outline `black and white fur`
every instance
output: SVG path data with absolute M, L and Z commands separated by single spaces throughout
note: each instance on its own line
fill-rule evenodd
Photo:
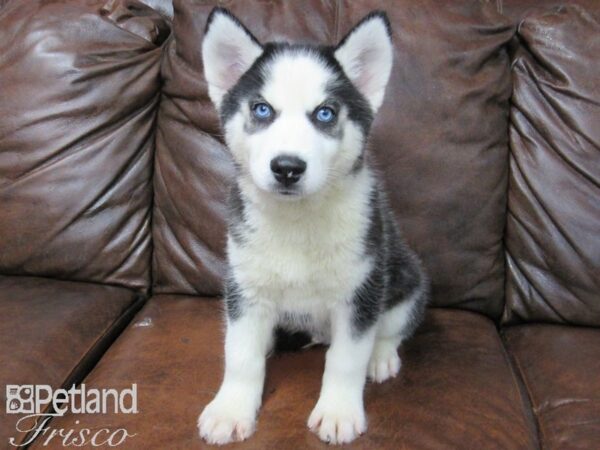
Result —
M 363 401 L 363 389 L 367 376 L 378 383 L 397 375 L 401 365 L 397 350 L 402 340 L 410 336 L 421 321 L 428 295 L 428 284 L 417 257 L 404 244 L 377 177 L 364 157 L 365 145 L 374 114 L 382 104 L 393 61 L 389 22 L 383 12 L 370 13 L 335 47 L 272 43 L 262 44 L 228 11 L 217 7 L 209 17 L 202 48 L 204 69 L 211 99 L 219 111 L 227 142 L 237 166 L 237 179 L 230 198 L 231 214 L 228 238 L 229 275 L 226 281 L 226 306 L 225 373 L 223 383 L 214 400 L 203 410 L 198 422 L 201 437 L 210 443 L 222 444 L 247 438 L 255 429 L 264 383 L 266 358 L 272 347 L 275 327 L 309 332 L 315 341 L 329 343 L 320 396 L 308 420 L 308 427 L 327 443 L 348 443 L 367 430 Z M 305 169 L 299 176 L 284 171 L 278 179 L 272 162 L 280 156 L 303 162 Z M 317 119 L 330 113 L 317 114 L 324 107 L 334 112 L 334 120 L 323 122 Z M 257 117 L 257 108 L 273 112 L 267 119 Z

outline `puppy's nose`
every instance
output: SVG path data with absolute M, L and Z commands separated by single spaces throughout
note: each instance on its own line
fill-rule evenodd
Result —
M 306 170 L 306 162 L 296 156 L 279 156 L 271 160 L 270 165 L 271 170 L 276 180 L 286 186 L 291 185 L 299 181 L 302 175 Z

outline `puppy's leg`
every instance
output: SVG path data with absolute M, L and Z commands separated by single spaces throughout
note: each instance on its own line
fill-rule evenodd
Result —
M 369 364 L 368 377 L 373 381 L 381 383 L 397 375 L 401 367 L 401 362 L 398 352 L 398 348 L 402 341 L 410 336 L 421 321 L 424 311 L 427 294 L 421 286 L 413 294 L 385 312 L 378 321 L 376 338 Z
M 350 442 L 366 431 L 367 425 L 363 404 L 363 390 L 366 378 L 367 365 L 372 351 L 375 334 L 375 325 L 364 331 L 357 332 L 353 325 L 353 311 L 354 305 L 345 303 L 338 306 L 331 313 L 332 328 L 331 345 L 327 352 L 325 370 L 319 399 L 308 420 L 308 427 L 319 436 L 321 440 L 329 443 L 338 444 Z
M 223 444 L 246 439 L 254 432 L 257 412 L 260 407 L 265 375 L 266 355 L 271 345 L 275 320 L 272 312 L 255 305 L 245 307 L 240 317 L 228 318 L 225 345 L 225 373 L 223 382 L 216 396 L 211 403 L 207 405 L 198 420 L 200 436 L 212 444 Z

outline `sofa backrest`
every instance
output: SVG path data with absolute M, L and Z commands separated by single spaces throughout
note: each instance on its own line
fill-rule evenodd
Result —
M 521 44 L 513 66 L 513 89 L 510 132 L 511 157 L 506 240 L 507 262 L 506 307 L 503 317 L 503 323 L 548 322 L 600 326 L 600 3 L 594 9 L 571 6 L 532 11 L 519 26 L 518 35 Z
M 291 2 L 281 0 L 272 2 L 231 2 L 226 5 L 247 24 L 260 40 L 285 39 L 335 44 L 356 22 L 373 9 L 387 9 L 394 33 L 395 57 L 393 73 L 383 107 L 376 120 L 369 147 L 390 191 L 394 211 L 410 244 L 419 252 L 433 280 L 433 304 L 469 308 L 499 319 L 503 309 L 504 285 L 504 254 L 502 244 L 505 212 L 508 154 L 507 133 L 508 101 L 510 94 L 509 59 L 505 48 L 514 30 L 490 2 L 455 2 L 441 8 L 436 0 L 419 1 L 397 0 L 392 7 L 383 1 Z M 174 32 L 163 61 L 164 90 L 158 117 L 154 221 L 154 283 L 155 291 L 219 295 L 224 271 L 225 201 L 233 169 L 204 80 L 200 49 L 206 17 L 216 2 L 175 1 Z
M 128 0 L 53 1 L 31 0 L 27 2 L 10 1 L 3 7 L 0 16 L 0 195 L 0 273 L 43 276 L 123 285 L 143 290 L 150 285 L 150 219 L 152 196 L 151 181 L 155 115 L 159 96 L 159 77 L 160 45 L 169 33 L 167 22 L 153 10 L 137 2 Z
M 262 41 L 275 38 L 334 44 L 369 10 L 387 8 L 394 32 L 395 60 L 392 78 L 369 143 L 370 155 L 388 187 L 394 211 L 409 242 L 421 256 L 433 280 L 433 305 L 471 309 L 507 324 L 534 321 L 600 326 L 600 158 L 599 62 L 600 4 L 591 0 L 568 1 L 584 6 L 552 7 L 557 1 L 505 0 L 498 2 L 450 2 L 397 0 L 391 9 L 388 2 L 372 0 L 237 2 L 226 3 Z M 224 271 L 226 196 L 235 173 L 203 77 L 200 51 L 206 16 L 219 1 L 176 0 L 172 37 L 165 18 L 134 0 L 33 1 L 0 0 L 0 85 L 0 274 L 45 276 L 148 288 L 152 274 L 154 292 L 220 296 Z M 508 43 L 517 50 L 512 62 L 507 53 Z

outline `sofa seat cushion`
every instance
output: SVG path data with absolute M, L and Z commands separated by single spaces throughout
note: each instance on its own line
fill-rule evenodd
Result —
M 508 328 L 503 334 L 509 351 L 519 370 L 526 386 L 537 421 L 542 448 L 549 449 L 585 449 L 598 448 L 600 441 L 600 329 L 555 325 L 522 325 Z
M 79 382 L 114 339 L 141 304 L 136 293 L 127 289 L 86 283 L 62 281 L 34 277 L 0 276 L 0 405 L 6 405 L 6 385 L 49 385 L 55 388 L 66 387 Z M 0 442 L 7 447 L 10 436 L 21 442 L 26 434 L 16 432 L 17 421 L 25 415 L 9 414 L 5 409 L 0 424 Z
M 400 377 L 381 385 L 367 384 L 365 404 L 370 426 L 367 434 L 356 441 L 350 448 L 484 448 L 523 449 L 536 447 L 534 428 L 524 409 L 518 386 L 499 337 L 492 322 L 477 313 L 432 308 L 424 325 L 402 351 L 403 367 Z M 53 419 L 49 426 L 54 429 L 72 429 L 87 428 L 92 430 L 125 428 L 129 434 L 137 434 L 122 444 L 128 449 L 166 448 L 173 449 L 203 448 L 196 429 L 197 418 L 202 409 L 213 397 L 220 384 L 223 368 L 223 325 L 222 306 L 219 301 L 187 296 L 160 295 L 152 297 L 86 379 L 86 387 L 124 389 L 137 382 L 139 414 L 67 415 Z M 232 448 L 267 449 L 329 448 L 307 429 L 305 423 L 318 397 L 324 364 L 324 348 L 318 347 L 299 352 L 278 354 L 269 360 L 266 386 L 256 434 L 244 443 Z M 61 443 L 52 441 L 46 447 L 42 438 L 32 448 L 63 448 Z

